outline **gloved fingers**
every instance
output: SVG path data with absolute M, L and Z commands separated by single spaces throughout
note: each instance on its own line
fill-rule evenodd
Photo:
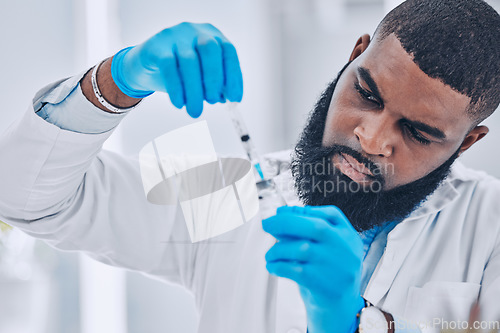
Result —
M 272 262 L 267 262 L 266 267 L 269 273 L 277 276 L 290 279 L 296 282 L 301 285 L 302 285 L 304 278 L 304 272 L 305 268 L 304 264 L 296 262 L 276 261 Z
M 307 215 L 308 212 L 303 208 L 305 207 L 297 206 L 291 206 L 285 205 L 277 208 L 276 213 L 277 215 L 285 213 L 303 215 Z
M 283 206 L 278 208 L 278 211 L 287 212 L 293 212 L 309 216 L 314 216 L 325 219 L 327 221 L 331 224 L 337 226 L 344 226 L 356 231 L 340 208 L 332 205 L 328 205 L 326 206 L 307 206 L 303 207 L 295 206 Z
M 179 70 L 178 68 L 177 59 L 173 52 L 172 53 L 164 56 L 159 65 L 160 71 L 164 82 L 165 88 L 173 105 L 180 109 L 185 105 L 185 99 L 183 86 Z
M 349 228 L 355 231 L 350 222 L 340 208 L 335 206 L 331 205 L 329 206 L 306 206 L 307 213 L 316 216 L 321 217 L 325 219 L 333 225 L 342 226 Z
M 175 50 L 177 54 L 178 63 L 182 81 L 186 107 L 188 114 L 195 119 L 201 115 L 203 107 L 203 90 L 201 70 L 200 62 L 197 54 L 193 48 L 180 44 Z
M 208 103 L 213 104 L 219 102 L 223 93 L 224 77 L 223 66 L 222 49 L 218 42 L 214 37 L 206 35 L 202 35 L 197 38 L 196 48 L 201 62 L 202 72 L 202 78 L 205 98 Z
M 287 238 L 294 238 L 314 241 L 317 242 L 321 242 L 327 240 L 330 232 L 331 226 L 323 219 L 312 216 L 306 216 L 293 213 L 279 213 L 262 221 L 263 230 L 267 232 L 279 240 Z
M 289 241 L 282 241 L 278 242 L 272 246 L 270 250 L 266 253 L 265 258 L 267 262 L 282 261 L 295 261 L 304 263 L 309 261 L 314 260 L 315 256 L 314 251 L 315 244 L 308 241 L 300 240 L 293 240 Z
M 224 97 L 229 100 L 233 102 L 241 102 L 243 94 L 243 80 L 239 61 L 236 49 L 233 44 L 228 41 L 222 34 L 221 36 L 217 38 L 222 48 L 223 56 L 224 78 L 225 78 L 224 85 Z

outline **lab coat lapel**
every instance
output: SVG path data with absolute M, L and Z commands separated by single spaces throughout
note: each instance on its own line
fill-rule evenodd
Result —
M 373 304 L 377 305 L 387 293 L 391 287 L 393 282 L 411 249 L 424 229 L 432 220 L 432 216 L 443 208 L 458 196 L 458 192 L 452 184 L 452 178 L 448 177 L 427 201 L 417 209 L 406 219 L 397 225 L 388 235 L 386 248 L 368 284 L 363 297 Z

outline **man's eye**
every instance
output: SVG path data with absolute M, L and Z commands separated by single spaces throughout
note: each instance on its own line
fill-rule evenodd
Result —
M 424 145 L 428 145 L 432 142 L 431 141 L 427 139 L 418 132 L 415 128 L 408 124 L 403 124 L 404 128 L 410 137 L 419 143 Z
M 367 101 L 378 105 L 380 106 L 380 104 L 379 100 L 368 91 L 364 89 L 356 82 L 355 84 L 355 88 L 361 97 Z

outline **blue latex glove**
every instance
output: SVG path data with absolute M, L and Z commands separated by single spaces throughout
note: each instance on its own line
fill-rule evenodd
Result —
M 236 49 L 219 30 L 209 24 L 182 23 L 164 30 L 137 46 L 124 49 L 116 54 L 113 59 L 111 68 L 113 79 L 122 92 L 131 97 L 140 98 L 146 97 L 156 91 L 160 91 L 168 93 L 174 106 L 181 108 L 185 105 L 189 115 L 196 118 L 201 114 L 204 100 L 211 104 L 228 101 L 241 102 L 243 91 L 242 76 Z
M 358 323 L 356 315 L 364 306 L 364 301 L 360 294 L 360 285 L 363 257 L 363 244 L 359 235 L 342 212 L 335 206 L 307 207 L 292 207 L 284 206 L 277 209 L 277 214 L 263 221 L 263 229 L 275 237 L 279 241 L 266 253 L 267 269 L 271 274 L 290 279 L 298 283 L 301 295 L 306 308 L 308 328 L 309 333 L 351 333 L 356 330 Z

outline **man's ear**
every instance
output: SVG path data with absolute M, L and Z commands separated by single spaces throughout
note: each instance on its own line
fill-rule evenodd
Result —
M 355 47 L 351 54 L 349 61 L 353 61 L 355 59 L 365 51 L 369 45 L 371 40 L 370 39 L 370 35 L 366 34 L 364 34 L 364 35 L 360 37 L 356 43 Z
M 489 130 L 489 128 L 485 126 L 476 126 L 475 128 L 471 130 L 464 140 L 460 148 L 459 155 L 460 155 L 481 139 L 488 134 Z

